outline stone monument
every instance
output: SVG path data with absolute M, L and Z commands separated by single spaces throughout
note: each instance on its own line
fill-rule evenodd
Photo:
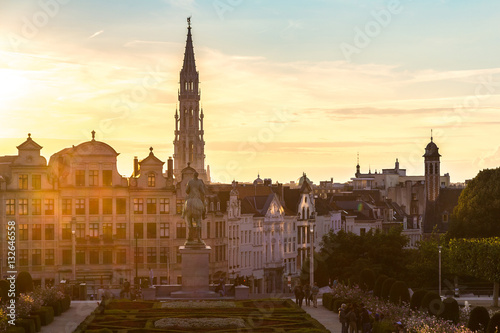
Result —
M 186 187 L 186 191 L 187 197 L 184 205 L 183 216 L 186 222 L 188 229 L 188 237 L 184 245 L 179 248 L 181 256 L 182 282 L 182 290 L 171 294 L 173 298 L 210 298 L 217 297 L 217 293 L 209 291 L 209 255 L 211 248 L 205 244 L 201 237 L 201 222 L 205 213 L 205 186 L 202 180 L 198 178 L 198 174 L 195 170 L 193 177 L 188 183 Z

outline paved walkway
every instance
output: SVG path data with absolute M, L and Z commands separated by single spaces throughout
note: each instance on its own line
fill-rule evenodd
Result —
M 332 333 L 341 333 L 341 325 L 338 319 L 338 314 L 335 313 L 323 307 L 321 298 L 318 298 L 318 306 L 319 307 L 315 308 L 311 306 L 306 306 L 304 300 L 302 307 L 305 311 L 324 326 Z
M 41 333 L 69 333 L 73 332 L 76 328 L 97 306 L 97 301 L 77 301 L 75 300 L 71 302 L 71 306 L 69 310 L 65 311 L 62 315 L 54 317 L 54 321 L 50 324 L 46 326 L 42 326 Z

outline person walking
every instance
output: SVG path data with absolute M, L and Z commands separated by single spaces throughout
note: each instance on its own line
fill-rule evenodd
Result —
M 348 316 L 349 326 L 349 332 L 352 333 L 358 333 L 357 330 L 357 319 L 358 321 L 357 314 L 356 304 L 351 304 Z
M 309 284 L 306 284 L 304 290 L 306 306 L 310 306 L 311 287 Z
M 301 307 L 302 307 L 302 304 L 304 296 L 304 292 L 301 285 L 300 284 L 295 287 L 294 291 L 296 299 L 296 304 L 300 305 L 298 306 Z
M 317 308 L 317 300 L 319 292 L 319 288 L 317 284 L 317 282 L 315 282 L 314 285 L 311 290 L 312 299 L 313 303 L 313 307 L 316 308 Z
M 342 304 L 340 308 L 339 309 L 339 320 L 342 326 L 341 333 L 348 333 L 349 322 L 348 319 L 347 307 L 346 304 Z

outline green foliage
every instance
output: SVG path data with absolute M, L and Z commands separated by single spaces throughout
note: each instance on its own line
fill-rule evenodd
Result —
M 54 312 L 54 316 L 60 316 L 62 313 L 62 306 L 61 301 L 56 301 L 49 305 L 53 308 Z
M 444 306 L 439 295 L 435 292 L 427 292 L 423 298 L 421 304 L 421 308 L 429 312 L 429 314 L 437 316 L 441 314 L 444 310 Z
M 32 278 L 29 272 L 25 271 L 21 271 L 18 275 L 16 279 L 16 292 L 17 294 L 21 293 L 25 293 L 32 292 L 34 288 Z
M 500 332 L 500 312 L 496 312 L 491 318 L 489 321 L 486 333 L 495 333 Z
M 400 228 L 392 228 L 389 232 L 385 233 L 379 230 L 374 231 L 372 230 L 361 236 L 351 233 L 347 233 L 342 231 L 336 234 L 331 232 L 323 236 L 320 250 L 315 259 L 318 268 L 315 272 L 319 279 L 322 274 L 324 279 L 328 280 L 328 278 L 333 277 L 340 281 L 345 281 L 350 278 L 358 276 L 363 269 L 371 269 L 376 273 L 383 271 L 385 273 L 391 276 L 400 276 L 405 273 L 405 268 L 407 259 L 406 250 L 402 248 L 407 244 L 407 237 L 402 235 Z M 322 271 L 318 270 L 321 266 Z
M 467 326 L 471 331 L 479 331 L 484 332 L 484 331 L 488 326 L 489 321 L 490 319 L 488 310 L 485 307 L 481 306 L 477 306 L 472 309 L 470 315 L 469 320 Z
M 450 224 L 448 233 L 450 238 L 463 238 L 500 237 L 500 222 L 498 218 L 500 214 L 500 174 L 500 168 L 483 170 L 478 173 L 475 178 L 471 180 L 461 194 L 457 205 L 454 210 Z
M 330 293 L 324 293 L 322 296 L 322 302 L 323 306 L 329 310 L 332 310 L 333 308 L 333 295 Z
M 387 276 L 382 274 L 383 275 L 379 275 L 376 280 L 373 292 L 374 296 L 381 297 L 381 293 L 383 284 L 388 277 Z
M 410 304 L 410 308 L 413 310 L 417 310 L 421 307 L 423 298 L 427 293 L 427 291 L 422 289 L 421 289 L 414 292 L 411 298 Z
M 373 290 L 375 285 L 375 274 L 373 270 L 372 269 L 364 268 L 360 273 L 360 286 L 363 290 L 368 291 Z
M 37 312 L 33 313 L 39 316 L 41 321 L 41 325 L 44 326 L 49 325 L 54 319 L 54 312 L 52 307 L 46 306 L 42 306 L 40 310 L 36 311 Z
M 401 281 L 397 281 L 390 287 L 389 298 L 390 302 L 394 303 L 395 304 L 401 304 L 402 302 L 409 303 L 410 301 L 410 296 L 407 284 L 405 282 Z
M 395 331 L 395 329 L 394 325 L 390 322 L 386 320 L 382 320 L 384 321 L 381 321 L 373 323 L 373 333 L 391 333 Z
M 450 297 L 448 297 L 442 302 L 444 305 L 444 310 L 440 315 L 440 317 L 446 320 L 452 321 L 454 324 L 458 323 L 460 313 L 459 312 L 459 307 L 458 303 L 454 298 Z
M 9 326 L 7 329 L 6 333 L 25 333 L 25 329 L 23 327 Z
M 38 332 L 41 330 L 41 321 L 39 316 L 37 315 L 31 315 L 27 317 L 33 320 L 35 325 L 35 331 Z
M 107 328 L 102 328 L 100 329 L 86 330 L 85 333 L 113 333 L 113 331 Z
M 25 333 L 35 333 L 36 331 L 35 323 L 33 319 L 29 319 L 24 318 L 20 319 L 16 319 L 15 325 L 19 327 L 25 328 L 24 329 Z
M 380 297 L 387 300 L 389 297 L 390 290 L 392 286 L 396 281 L 394 278 L 389 278 L 385 280 L 382 286 Z
M 1 289 L 0 297 L 2 302 L 4 302 L 6 301 L 8 297 L 9 283 L 7 280 L 0 280 L 0 291 Z

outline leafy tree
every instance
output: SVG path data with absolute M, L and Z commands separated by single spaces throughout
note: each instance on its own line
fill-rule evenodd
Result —
M 471 331 L 479 331 L 484 332 L 488 325 L 490 318 L 488 310 L 484 307 L 482 306 L 478 306 L 474 308 L 473 308 L 470 314 L 469 320 L 467 326 Z
M 373 292 L 374 296 L 381 297 L 382 288 L 383 284 L 388 277 L 386 275 L 382 274 L 378 276 L 376 281 L 375 284 Z
M 493 305 L 497 308 L 498 302 L 500 279 L 500 265 L 496 264 L 500 262 L 500 237 L 495 237 L 491 238 L 471 239 L 452 239 L 449 244 L 450 252 L 450 259 L 454 272 L 462 272 L 468 274 L 477 278 L 481 278 L 494 283 Z
M 451 219 L 448 233 L 450 238 L 467 238 L 496 237 L 500 237 L 500 168 L 488 169 L 480 171 L 475 178 L 471 180 L 467 186 L 462 192 L 459 199 L 458 204 L 455 208 Z
M 25 293 L 33 291 L 34 287 L 32 278 L 29 272 L 25 271 L 21 271 L 18 275 L 16 281 L 16 294 L 23 293 Z
M 396 281 L 391 287 L 389 294 L 389 298 L 390 302 L 400 305 L 402 302 L 409 303 L 410 303 L 410 296 L 407 284 L 405 282 L 401 281 Z

